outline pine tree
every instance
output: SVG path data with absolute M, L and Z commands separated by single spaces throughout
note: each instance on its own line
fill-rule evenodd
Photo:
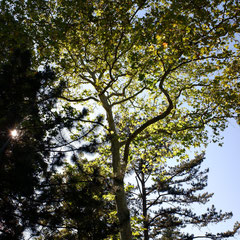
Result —
M 71 128 L 73 123 L 72 118 L 61 116 L 55 109 L 57 97 L 61 92 L 62 86 L 50 87 L 55 80 L 55 76 L 53 72 L 50 68 L 46 67 L 44 71 L 40 72 L 33 71 L 31 67 L 31 55 L 30 51 L 17 49 L 12 54 L 9 60 L 4 63 L 1 67 L 0 76 L 0 127 L 1 131 L 0 140 L 0 213 L 0 239 L 20 239 L 24 231 L 28 229 L 35 231 L 37 224 L 42 217 L 40 213 L 41 205 L 47 200 L 43 198 L 43 186 L 54 172 L 55 167 L 60 165 L 65 154 L 59 152 L 52 151 L 60 147 L 59 143 L 57 139 L 63 128 Z M 83 117 L 83 114 L 77 117 Z
M 136 162 L 134 167 L 137 181 L 137 186 L 134 190 L 138 192 L 130 194 L 132 200 L 131 204 L 134 211 L 133 215 L 143 216 L 142 225 L 143 230 L 141 235 L 143 240 L 156 239 L 166 240 L 171 239 L 181 239 L 191 240 L 195 238 L 200 238 L 200 236 L 189 235 L 184 233 L 184 229 L 188 226 L 206 227 L 211 223 L 218 223 L 231 218 L 233 213 L 229 212 L 225 213 L 216 210 L 214 206 L 207 208 L 206 212 L 197 214 L 194 210 L 196 204 L 203 205 L 210 201 L 213 194 L 203 191 L 207 185 L 208 173 L 208 169 L 201 170 L 201 165 L 204 159 L 204 155 L 200 155 L 191 160 L 187 160 L 173 166 L 169 166 L 165 163 L 161 164 L 156 164 L 156 160 L 153 156 L 153 165 L 141 158 Z M 202 238 L 221 239 L 226 239 L 235 235 L 240 226 L 240 224 L 236 223 L 234 230 L 224 233 L 212 234 L 206 233 Z M 137 198 L 133 196 L 137 193 Z

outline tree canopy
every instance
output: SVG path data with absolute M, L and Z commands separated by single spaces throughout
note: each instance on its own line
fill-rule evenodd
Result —
M 59 81 L 65 82 L 65 88 L 60 98 L 61 102 L 66 101 L 70 104 L 75 103 L 77 114 L 82 105 L 89 107 L 90 114 L 85 124 L 95 123 L 100 127 L 97 133 L 87 136 L 86 141 L 93 140 L 99 144 L 99 154 L 95 160 L 99 163 L 111 167 L 115 198 L 120 226 L 121 240 L 132 239 L 130 216 L 124 186 L 124 176 L 134 157 L 134 152 L 146 149 L 149 144 L 157 146 L 170 142 L 172 150 L 166 153 L 166 157 L 161 155 L 161 162 L 168 157 L 187 158 L 186 149 L 205 145 L 211 140 L 218 141 L 220 132 L 227 127 L 228 118 L 237 118 L 239 113 L 239 15 L 239 4 L 237 0 L 220 1 L 222 0 L 186 1 L 146 0 L 108 1 L 104 0 L 64 1 L 47 0 L 19 1 L 5 0 L 1 2 L 1 12 L 10 15 L 21 24 L 33 43 L 36 56 L 36 63 L 48 62 L 54 65 Z M 96 122 L 95 116 L 102 113 L 103 122 Z M 83 121 L 78 123 L 77 130 L 82 128 Z M 155 152 L 160 151 L 156 146 Z

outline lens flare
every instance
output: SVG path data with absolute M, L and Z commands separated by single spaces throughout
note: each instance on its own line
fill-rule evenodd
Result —
M 14 130 L 11 130 L 10 133 L 13 138 L 16 138 L 18 136 L 18 132 L 15 128 Z

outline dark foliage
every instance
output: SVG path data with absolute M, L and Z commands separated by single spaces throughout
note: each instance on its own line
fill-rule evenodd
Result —
M 102 169 L 95 163 L 87 163 L 87 161 L 82 160 L 80 161 L 76 161 L 74 165 L 70 164 L 65 164 L 64 173 L 55 175 L 44 189 L 45 194 L 48 196 L 48 200 L 46 208 L 55 210 L 51 211 L 48 211 L 48 215 L 45 216 L 45 221 L 42 222 L 41 235 L 44 239 L 49 239 L 58 240 L 62 239 L 87 240 L 98 240 L 105 239 L 109 236 L 117 235 L 118 231 L 118 226 L 116 222 L 116 217 L 110 215 L 115 209 L 114 201 L 107 200 L 105 196 L 108 194 L 111 187 L 111 182 Z
M 64 127 L 71 128 L 74 122 L 66 117 L 62 117 L 55 110 L 57 97 L 61 92 L 64 84 L 60 84 L 53 88 L 52 83 L 56 80 L 53 71 L 47 67 L 41 72 L 36 72 L 31 69 L 31 55 L 29 51 L 17 49 L 12 54 L 8 62 L 4 63 L 1 67 L 0 72 L 0 135 L 0 211 L 0 239 L 20 239 L 25 229 L 35 230 L 40 217 L 39 210 L 42 203 L 41 185 L 49 179 L 52 173 L 49 170 L 51 165 L 59 165 L 65 154 L 56 155 L 50 151 L 54 145 L 55 149 L 58 145 L 56 138 Z M 11 136 L 11 131 L 15 129 L 19 133 L 16 137 Z M 57 158 L 58 162 L 52 161 Z

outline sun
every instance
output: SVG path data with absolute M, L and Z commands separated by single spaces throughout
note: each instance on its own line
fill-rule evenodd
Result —
M 15 129 L 14 129 L 10 131 L 11 136 L 14 138 L 16 138 L 18 135 L 18 131 Z

